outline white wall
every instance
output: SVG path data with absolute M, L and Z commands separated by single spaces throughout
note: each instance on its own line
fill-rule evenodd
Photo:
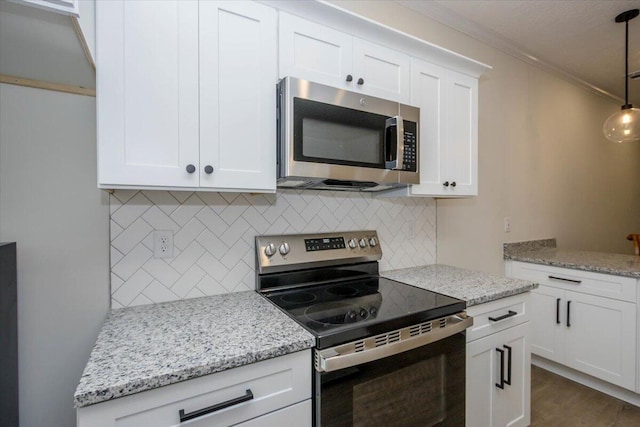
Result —
M 22 427 L 60 426 L 75 426 L 75 415 L 72 397 L 109 305 L 109 268 L 108 195 L 96 188 L 95 99 L 80 96 L 0 84 L 0 241 L 16 241 L 18 265 L 19 378 L 20 396 L 20 418 Z
M 481 78 L 479 88 L 479 197 L 467 199 L 437 199 L 437 262 L 497 273 L 503 273 L 502 242 L 557 237 L 559 247 L 632 254 L 632 244 L 625 239 L 627 234 L 640 231 L 640 143 L 621 145 L 609 142 L 602 136 L 601 127 L 606 118 L 619 108 L 617 104 L 525 63 L 399 5 L 384 1 L 333 1 L 340 6 L 410 34 L 493 66 L 492 70 Z M 512 233 L 503 232 L 503 219 L 506 215 L 512 218 Z

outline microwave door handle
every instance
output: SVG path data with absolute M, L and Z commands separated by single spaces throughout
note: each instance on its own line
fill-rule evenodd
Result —
M 398 115 L 390 118 L 386 120 L 385 127 L 386 129 L 396 126 L 396 145 L 395 159 L 386 162 L 387 154 L 390 154 L 391 148 L 391 141 L 385 141 L 385 168 L 395 170 L 403 170 L 404 148 L 404 121 L 402 117 Z

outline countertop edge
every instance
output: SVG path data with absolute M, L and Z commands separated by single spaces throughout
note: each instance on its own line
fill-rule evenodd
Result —
M 512 261 L 523 262 L 541 265 L 546 265 L 550 266 L 598 273 L 640 279 L 640 272 L 632 272 L 616 269 L 584 264 L 580 264 L 569 262 L 557 261 L 545 258 L 536 257 L 529 254 L 524 253 L 505 255 L 504 258 L 505 261 Z
M 74 407 L 77 409 L 101 403 L 170 385 L 239 367 L 312 348 L 315 346 L 315 339 L 311 336 L 309 339 L 287 344 L 271 349 L 232 357 L 228 359 L 222 360 L 214 365 L 195 367 L 174 372 L 141 379 L 101 389 L 74 395 Z

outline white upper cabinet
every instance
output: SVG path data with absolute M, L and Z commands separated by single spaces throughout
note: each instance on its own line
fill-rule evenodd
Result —
M 271 8 L 249 2 L 199 2 L 195 0 L 121 1 L 113 0 L 96 4 L 98 143 L 98 180 L 101 188 L 201 188 L 225 191 L 275 191 L 275 87 L 277 75 L 276 12 Z
M 215 189 L 236 189 L 246 191 L 275 191 L 276 179 L 276 119 L 275 115 L 277 72 L 277 14 L 274 9 L 249 2 L 204 2 L 200 4 L 200 186 Z
M 96 3 L 97 61 L 97 129 L 98 133 L 99 183 L 105 187 L 120 185 L 186 187 L 199 186 L 198 174 L 186 171 L 189 165 L 199 170 L 198 87 L 198 1 L 132 1 L 114 0 Z
M 279 64 L 279 77 L 292 76 L 358 92 L 365 94 L 406 103 L 410 101 L 410 56 L 392 49 L 370 42 L 313 22 L 285 13 L 280 13 L 279 32 L 280 41 Z
M 72 16 L 79 16 L 79 4 L 80 0 L 9 0 L 16 3 L 22 3 L 37 7 L 42 9 L 49 10 L 54 12 Z
M 478 115 L 478 79 L 417 59 L 413 59 L 411 71 L 411 103 L 420 107 L 420 184 L 411 186 L 410 195 L 423 195 L 449 197 L 474 196 L 478 191 L 477 179 L 478 135 L 477 129 Z

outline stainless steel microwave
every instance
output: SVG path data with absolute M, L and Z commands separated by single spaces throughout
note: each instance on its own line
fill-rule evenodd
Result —
M 278 166 L 278 187 L 362 191 L 382 191 L 419 182 L 419 108 L 287 76 L 279 82 L 277 91 L 278 121 Z

